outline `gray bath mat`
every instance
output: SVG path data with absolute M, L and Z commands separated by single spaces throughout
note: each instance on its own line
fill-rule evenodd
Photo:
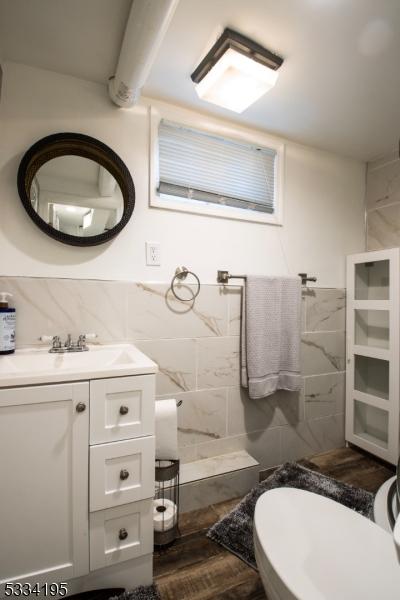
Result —
M 234 509 L 209 529 L 207 536 L 214 541 L 218 543 L 237 556 L 250 566 L 257 570 L 254 553 L 253 538 L 253 520 L 256 502 L 263 493 L 274 488 L 289 487 L 302 489 L 319 494 L 336 501 L 358 512 L 364 516 L 371 518 L 372 512 L 374 495 L 364 490 L 345 484 L 304 467 L 296 463 L 286 463 L 273 473 L 270 477 L 253 488 Z
M 153 585 L 144 587 L 142 586 L 126 592 L 116 597 L 110 598 L 110 600 L 161 600 L 159 593 L 155 585 Z

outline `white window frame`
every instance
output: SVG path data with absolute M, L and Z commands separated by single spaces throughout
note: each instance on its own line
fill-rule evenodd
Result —
M 184 110 L 165 108 L 161 109 L 149 106 L 150 132 L 149 206 L 155 208 L 210 216 L 279 226 L 283 226 L 284 177 L 285 167 L 285 144 L 265 134 L 246 129 L 242 127 L 223 123 L 201 115 L 193 115 Z M 236 141 L 257 145 L 276 150 L 275 171 L 274 212 L 272 214 L 189 199 L 163 194 L 161 198 L 158 191 L 159 177 L 159 161 L 158 130 L 161 119 L 169 120 L 194 129 Z

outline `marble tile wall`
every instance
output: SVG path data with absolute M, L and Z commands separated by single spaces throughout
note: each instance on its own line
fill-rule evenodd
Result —
M 391 154 L 368 165 L 367 176 L 366 204 L 367 250 L 375 250 L 400 246 L 400 162 L 398 154 Z
M 17 345 L 21 347 L 37 343 L 41 334 L 77 335 L 82 332 L 96 332 L 100 343 L 130 340 L 159 364 L 160 371 L 157 377 L 157 397 L 162 398 L 175 397 L 184 401 L 179 411 L 179 442 L 182 460 L 186 462 L 244 449 L 254 456 L 264 468 L 344 445 L 345 293 L 340 289 L 308 289 L 303 292 L 303 317 L 302 356 L 303 388 L 301 393 L 280 392 L 263 400 L 253 401 L 239 385 L 239 346 L 241 288 L 235 286 L 203 285 L 194 306 L 177 301 L 166 285 L 106 281 L 0 277 L 1 288 L 14 294 L 14 304 L 17 309 Z

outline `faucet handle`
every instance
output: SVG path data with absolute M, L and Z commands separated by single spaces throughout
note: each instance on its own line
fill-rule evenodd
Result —
M 43 335 L 38 338 L 39 340 L 40 341 L 48 343 L 52 343 L 53 348 L 61 348 L 61 346 L 62 346 L 60 337 L 57 335 L 51 336 L 47 335 Z
M 82 348 L 82 347 L 86 346 L 86 335 L 84 334 L 80 334 L 77 341 L 76 345 L 78 348 Z
M 79 335 L 78 342 L 77 341 L 78 346 L 81 345 L 85 345 L 88 341 L 96 339 L 98 337 L 96 333 L 87 333 Z
M 93 340 L 97 338 L 98 337 L 96 333 L 88 333 L 84 334 L 86 341 L 91 340 Z
M 91 340 L 97 338 L 97 334 L 93 333 L 88 333 L 84 334 L 80 334 L 77 341 L 76 346 L 79 348 L 86 348 L 86 344 L 88 340 Z

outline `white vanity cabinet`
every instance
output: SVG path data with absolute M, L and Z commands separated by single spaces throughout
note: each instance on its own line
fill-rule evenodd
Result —
M 88 513 L 88 489 L 89 383 L 84 382 L 68 384 L 7 389 L 0 390 L 0 582 L 17 581 L 59 582 L 88 573 L 89 560 Z
M 152 582 L 154 468 L 154 404 L 156 364 L 152 363 L 153 373 L 44 385 L 1 388 L 0 396 L 0 598 L 6 582 L 49 583 L 67 582 L 70 593 L 105 587 L 132 587 Z

